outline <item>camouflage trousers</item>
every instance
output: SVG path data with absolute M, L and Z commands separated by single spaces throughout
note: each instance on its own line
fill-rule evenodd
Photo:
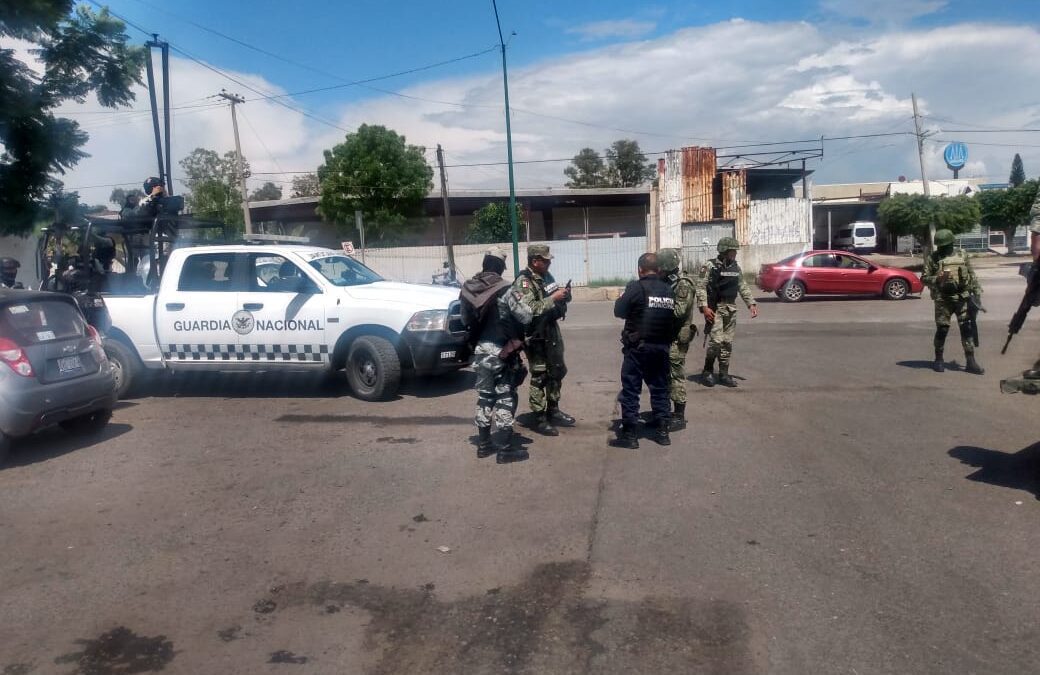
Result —
M 719 304 L 715 311 L 715 320 L 708 337 L 707 356 L 711 359 L 718 359 L 720 368 L 728 368 L 732 351 L 732 345 L 736 335 L 737 313 L 737 306 L 733 304 Z
M 518 402 L 517 387 L 522 377 L 523 367 L 518 354 L 506 361 L 498 357 L 499 347 L 492 344 L 487 345 L 479 344 L 474 352 L 474 365 L 476 376 L 477 403 L 475 417 L 475 423 L 478 428 L 492 428 L 496 426 L 500 430 L 511 430 Z
M 562 341 L 550 343 L 548 349 L 531 348 L 530 343 L 527 353 L 529 366 L 531 373 L 529 400 L 531 411 L 537 413 L 542 413 L 551 408 L 558 408 L 561 393 L 562 379 L 567 375 L 567 369 L 564 363 L 564 353 Z
M 675 403 L 687 403 L 685 364 L 690 343 L 676 341 L 671 344 L 669 350 L 669 361 L 670 365 L 669 378 L 669 393 L 671 401 Z
M 937 296 L 933 298 L 935 310 L 935 321 L 937 328 L 933 343 L 936 350 L 942 350 L 951 324 L 951 318 L 955 316 L 959 327 L 961 340 L 965 355 L 974 355 L 974 346 L 969 326 L 970 321 L 968 300 L 966 298 Z

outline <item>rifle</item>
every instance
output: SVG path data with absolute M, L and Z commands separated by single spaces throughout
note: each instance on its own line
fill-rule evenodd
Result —
M 1035 262 L 1029 272 L 1027 286 L 1018 308 L 1009 323 L 1007 339 L 1000 353 L 1005 354 L 1013 336 L 1020 331 L 1028 314 L 1032 307 L 1040 303 L 1040 273 Z
M 712 282 L 712 277 L 714 274 L 714 269 L 706 282 L 708 291 L 708 306 L 713 312 L 717 310 L 718 304 L 718 297 L 717 284 Z M 705 317 L 704 330 L 704 334 L 702 342 L 702 348 L 706 348 L 708 338 L 715 321 L 710 321 Z
M 968 299 L 968 304 L 969 330 L 974 346 L 979 347 L 979 338 L 977 320 L 978 313 L 988 311 L 982 306 L 980 296 L 976 294 L 972 294 Z

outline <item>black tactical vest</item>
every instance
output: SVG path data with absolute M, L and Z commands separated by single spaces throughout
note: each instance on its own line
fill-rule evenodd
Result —
M 716 291 L 716 295 L 719 303 L 730 304 L 734 304 L 739 293 L 739 286 L 742 272 L 739 266 L 735 261 L 731 264 L 727 264 L 722 261 L 717 261 L 712 273 L 714 278 L 714 284 Z
M 638 283 L 644 295 L 633 303 L 626 319 L 623 333 L 627 344 L 642 342 L 657 344 L 670 344 L 675 338 L 674 295 L 670 285 L 655 276 L 642 277 Z

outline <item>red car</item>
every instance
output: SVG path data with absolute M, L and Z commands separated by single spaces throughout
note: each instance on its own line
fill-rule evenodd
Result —
M 846 252 L 829 250 L 803 252 L 784 259 L 776 263 L 762 266 L 756 280 L 759 288 L 773 293 L 786 302 L 798 302 L 807 295 L 824 294 L 852 295 L 856 294 L 882 296 L 887 299 L 896 300 L 904 299 L 908 295 L 922 292 L 923 284 L 915 274 L 904 269 L 877 265 L 861 257 Z

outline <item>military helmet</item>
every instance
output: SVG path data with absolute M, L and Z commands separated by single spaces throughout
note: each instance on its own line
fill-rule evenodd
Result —
M 934 236 L 934 244 L 938 247 L 948 246 L 954 244 L 955 240 L 954 234 L 948 229 L 939 229 Z
M 717 243 L 717 249 L 719 253 L 724 253 L 730 250 L 737 250 L 741 247 L 739 243 L 734 237 L 724 237 Z
M 153 189 L 158 186 L 163 186 L 163 182 L 160 178 L 156 177 L 150 177 L 144 182 L 143 186 L 143 190 L 146 195 L 150 195 Z
M 657 258 L 658 266 L 661 271 L 668 272 L 678 270 L 680 265 L 680 258 L 677 249 L 671 248 L 665 248 L 657 251 Z

